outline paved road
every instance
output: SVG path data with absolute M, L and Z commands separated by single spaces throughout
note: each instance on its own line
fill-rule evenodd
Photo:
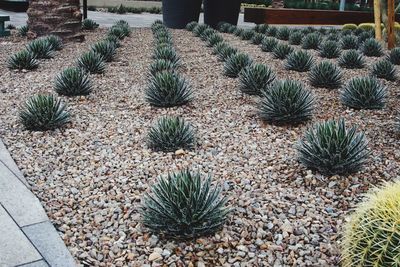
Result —
M 88 18 L 92 19 L 99 23 L 101 27 L 108 27 L 113 25 L 116 20 L 123 19 L 127 21 L 132 27 L 150 27 L 153 22 L 158 19 L 162 19 L 162 15 L 145 13 L 141 14 L 125 14 L 121 15 L 112 13 L 102 12 L 88 11 Z M 18 27 L 25 25 L 27 20 L 27 13 L 6 11 L 0 9 L 0 15 L 10 15 L 10 23 Z M 240 14 L 238 24 L 245 28 L 249 28 L 255 25 L 252 23 L 247 23 L 243 21 L 243 14 Z M 203 22 L 203 14 L 200 14 L 200 22 Z

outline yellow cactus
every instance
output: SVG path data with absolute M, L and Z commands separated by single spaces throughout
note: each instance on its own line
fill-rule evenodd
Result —
M 346 225 L 343 243 L 342 262 L 342 267 L 363 267 L 367 266 L 376 267 L 391 266 L 396 267 L 400 266 L 400 181 L 385 184 L 382 188 L 378 188 L 369 193 L 367 201 L 359 205 L 355 212 L 352 216 L 350 222 Z
M 353 30 L 357 29 L 357 25 L 355 24 L 345 24 L 342 26 L 342 30 Z

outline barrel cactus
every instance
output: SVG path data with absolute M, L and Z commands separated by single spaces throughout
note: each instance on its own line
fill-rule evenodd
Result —
M 342 267 L 380 266 L 400 266 L 400 205 L 400 181 L 389 183 L 380 188 L 373 189 L 367 196 L 367 201 L 359 205 L 355 212 L 346 226 L 342 248 Z

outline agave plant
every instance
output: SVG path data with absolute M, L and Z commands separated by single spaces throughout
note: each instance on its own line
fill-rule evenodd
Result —
M 122 27 L 114 26 L 110 28 L 108 32 L 108 35 L 111 35 L 116 37 L 121 40 L 125 38 L 125 32 L 123 28 Z
M 80 68 L 85 72 L 88 72 L 92 74 L 99 74 L 104 73 L 104 72 L 106 68 L 105 61 L 103 56 L 93 51 L 91 51 L 84 53 L 79 59 L 78 57 L 77 66 Z
M 302 41 L 303 37 L 303 34 L 299 32 L 294 32 L 290 35 L 289 40 L 289 44 L 292 45 L 300 45 Z
M 303 50 L 299 50 L 291 53 L 286 57 L 285 68 L 288 70 L 292 70 L 300 72 L 305 72 L 310 70 L 310 69 L 314 63 L 314 58 L 307 52 Z
M 255 33 L 255 32 L 249 29 L 248 30 L 244 30 L 241 34 L 240 36 L 242 40 L 251 40 Z
M 340 44 L 341 42 L 341 48 L 345 50 L 354 49 L 358 49 L 359 45 L 358 38 L 353 35 L 347 35 L 342 37 Z
M 23 25 L 25 26 L 21 26 L 18 30 L 18 34 L 22 37 L 28 36 L 27 35 L 27 34 L 29 30 L 29 29 L 27 25 Z
M 261 45 L 261 50 L 265 52 L 272 52 L 278 44 L 278 40 L 275 38 L 271 37 L 267 37 L 263 39 Z
M 37 59 L 47 59 L 52 58 L 54 54 L 54 50 L 52 45 L 47 39 L 43 38 L 39 38 L 30 42 L 27 46 L 27 50 L 33 54 Z
M 328 58 L 330 59 L 339 57 L 341 53 L 341 51 L 337 44 L 337 42 L 333 41 L 326 41 L 322 43 L 319 49 L 319 55 L 324 58 Z
M 341 39 L 340 38 L 338 34 L 329 34 L 326 38 L 327 41 L 333 41 L 337 42 Z
M 218 59 L 221 61 L 225 61 L 232 55 L 237 53 L 238 51 L 237 49 L 230 46 L 226 43 L 220 43 L 215 46 L 214 51 L 217 55 Z
M 321 43 L 321 38 L 320 34 L 316 33 L 309 33 L 311 34 L 307 34 L 303 39 L 301 44 L 303 49 L 312 49 L 317 50 L 319 47 L 320 41 Z
M 380 43 L 376 40 L 374 38 L 370 38 L 368 39 L 363 42 L 361 49 L 364 55 L 370 57 L 379 57 L 383 55 L 383 49 L 381 43 Z
M 113 35 L 107 35 L 105 39 L 103 40 L 106 41 L 107 41 L 113 44 L 116 48 L 121 47 L 120 40 L 119 38 Z
M 338 61 L 338 63 L 341 67 L 349 69 L 360 69 L 365 67 L 365 62 L 364 57 L 355 50 L 347 50 L 349 51 L 345 51 L 341 56 Z
M 367 31 L 362 31 L 358 36 L 358 42 L 361 44 L 366 41 L 366 40 L 375 37 L 371 35 L 372 34 Z
M 291 34 L 291 30 L 287 27 L 282 27 L 277 30 L 276 37 L 277 39 L 286 41 L 289 40 L 290 34 Z
M 244 30 L 243 28 L 236 27 L 235 32 L 234 30 L 234 35 L 239 37 L 243 34 Z
M 363 133 L 357 133 L 357 128 L 353 127 L 349 129 L 346 128 L 344 119 L 336 120 L 331 120 L 316 124 L 314 128 L 310 129 L 306 132 L 305 136 L 300 142 L 297 148 L 299 155 L 299 160 L 308 168 L 317 170 L 322 173 L 328 175 L 346 174 L 359 171 L 367 159 L 369 154 L 367 150 L 367 142 Z
M 193 31 L 193 30 L 198 24 L 199 23 L 195 21 L 191 21 L 193 22 L 189 22 L 186 26 L 185 29 L 189 31 Z
M 271 37 L 275 37 L 277 33 L 278 29 L 278 28 L 274 26 L 270 26 L 267 31 L 266 34 L 267 36 Z
M 84 19 L 82 22 L 82 29 L 85 30 L 94 30 L 99 27 L 99 24 L 94 21 L 95 20 L 88 19 Z
M 385 100 L 387 93 L 386 89 L 377 79 L 369 77 L 355 77 L 348 82 L 345 86 L 341 94 L 341 100 L 343 104 L 349 107 L 356 109 L 379 109 L 383 108 L 385 104 Z
M 116 28 L 120 30 L 122 34 L 122 36 L 120 37 L 124 38 L 130 35 L 131 33 L 131 29 L 128 23 L 129 22 L 127 22 L 123 20 L 119 20 L 111 27 L 111 31 L 114 28 Z
M 328 61 L 322 61 L 313 67 L 310 72 L 309 77 L 312 86 L 325 88 L 332 89 L 340 87 L 341 83 L 342 77 L 343 76 L 341 70 L 335 64 Z
M 56 76 L 55 83 L 54 87 L 56 92 L 61 95 L 72 96 L 87 95 L 91 93 L 92 89 L 92 83 L 91 83 L 88 75 L 79 68 L 68 68 L 63 70 L 60 74 Z
M 217 26 L 217 30 L 224 33 L 227 33 L 231 24 L 224 22 L 220 23 Z
M 35 55 L 27 50 L 22 50 L 12 55 L 8 60 L 7 65 L 9 69 L 24 70 L 22 69 L 28 70 L 32 70 L 36 69 L 39 65 L 39 63 L 36 59 Z
M 236 53 L 234 54 L 233 54 L 227 58 L 224 64 L 224 74 L 229 77 L 236 78 L 239 74 L 244 68 L 252 63 L 252 59 L 246 54 L 242 53 Z
M 392 49 L 389 54 L 388 56 L 388 60 L 393 64 L 396 65 L 400 65 L 400 49 L 399 47 L 395 47 L 397 48 Z
M 162 59 L 167 60 L 173 62 L 176 66 L 180 65 L 180 58 L 173 47 L 163 46 L 165 47 L 160 47 L 156 49 L 153 55 L 153 59 Z
M 252 38 L 251 41 L 253 44 L 257 45 L 261 44 L 262 40 L 264 39 L 264 35 L 260 33 L 255 33 Z
M 240 84 L 240 89 L 243 93 L 251 95 L 261 95 L 262 92 L 266 90 L 271 83 L 275 80 L 275 74 L 272 69 L 265 65 L 261 64 L 254 64 L 254 63 L 244 68 L 239 74 Z
M 209 26 L 205 24 L 199 24 L 195 27 L 194 27 L 193 31 L 192 31 L 195 36 L 200 37 L 205 30 L 209 28 Z
M 386 60 L 381 60 L 379 61 L 373 65 L 372 72 L 373 75 L 379 78 L 381 78 L 385 79 L 389 81 L 395 81 L 397 77 L 396 78 L 396 70 L 394 66 L 390 61 Z
M 114 58 L 116 54 L 116 47 L 112 42 L 106 41 L 101 41 L 96 43 L 91 47 L 91 49 L 92 51 L 102 56 L 105 61 L 107 62 L 111 62 Z
M 282 80 L 273 83 L 268 90 L 263 91 L 259 107 L 259 113 L 262 119 L 268 122 L 276 124 L 297 124 L 305 121 L 311 118 L 313 109 L 313 98 L 311 94 L 308 90 L 305 90 L 303 84 L 297 81 L 291 80 Z
M 259 24 L 253 29 L 257 32 L 262 34 L 266 34 L 268 30 L 269 26 L 268 24 Z
M 149 131 L 147 139 L 147 145 L 152 149 L 156 151 L 160 151 L 169 152 L 175 151 L 179 149 L 190 149 L 194 147 L 195 139 L 194 132 L 191 125 L 185 122 L 184 119 L 177 117 L 163 117 L 158 120 L 156 125 L 152 127 Z
M 278 59 L 285 59 L 289 53 L 290 54 L 294 50 L 291 46 L 285 43 L 278 43 L 275 47 L 272 52 L 273 56 Z
M 230 25 L 228 29 L 227 28 L 227 33 L 233 34 L 233 32 L 234 34 L 237 28 L 237 26 L 235 25 Z
M 203 31 L 203 32 L 200 36 L 200 37 L 203 41 L 207 41 L 209 37 L 209 36 L 213 35 L 217 33 L 214 29 L 210 28 L 207 28 L 207 29 Z
M 63 47 L 63 43 L 61 38 L 57 36 L 53 35 L 50 35 L 45 38 L 51 45 L 53 50 L 61 50 Z
M 172 72 L 178 68 L 179 66 L 168 60 L 162 59 L 158 59 L 151 63 L 150 68 L 150 72 L 153 77 L 156 73 L 165 71 Z
M 21 122 L 27 130 L 41 131 L 52 130 L 60 127 L 64 125 L 70 121 L 70 116 L 66 109 L 66 105 L 63 104 L 60 99 L 50 95 L 35 95 L 28 99 L 25 104 L 21 109 L 19 113 L 19 118 Z
M 219 43 L 223 42 L 223 39 L 221 35 L 217 33 L 210 35 L 207 40 L 207 46 L 212 47 L 213 47 Z
M 191 239 L 212 234 L 222 228 L 230 211 L 226 206 L 227 199 L 220 196 L 221 188 L 211 186 L 211 176 L 206 179 L 202 179 L 199 173 L 193 174 L 188 169 L 174 174 L 170 174 L 165 178 L 160 177 L 157 184 L 152 189 L 152 193 L 145 195 L 141 212 L 142 220 L 143 225 L 148 228 L 153 232 L 177 239 Z
M 153 106 L 160 107 L 169 107 L 180 106 L 185 104 L 191 101 L 192 97 L 192 91 L 190 86 L 187 81 L 178 74 L 174 72 L 170 72 L 164 71 L 165 72 L 160 72 L 151 77 L 149 85 L 145 92 L 145 100 Z

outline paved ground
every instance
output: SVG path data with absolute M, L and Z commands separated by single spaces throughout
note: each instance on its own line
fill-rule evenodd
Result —
M 158 19 L 162 19 L 162 15 L 145 13 L 141 14 L 127 14 L 121 15 L 112 13 L 102 12 L 88 11 L 88 17 L 94 20 L 98 23 L 103 27 L 108 27 L 112 25 L 116 20 L 123 19 L 127 21 L 132 27 L 150 27 L 153 22 Z M 10 15 L 10 20 L 9 24 L 12 24 L 18 27 L 25 25 L 27 20 L 27 15 L 26 13 L 6 11 L 0 9 L 0 15 Z M 251 27 L 255 25 L 252 23 L 247 23 L 243 21 L 243 14 L 240 14 L 238 24 L 243 27 Z M 200 17 L 200 22 L 204 21 L 203 20 L 203 13 Z

